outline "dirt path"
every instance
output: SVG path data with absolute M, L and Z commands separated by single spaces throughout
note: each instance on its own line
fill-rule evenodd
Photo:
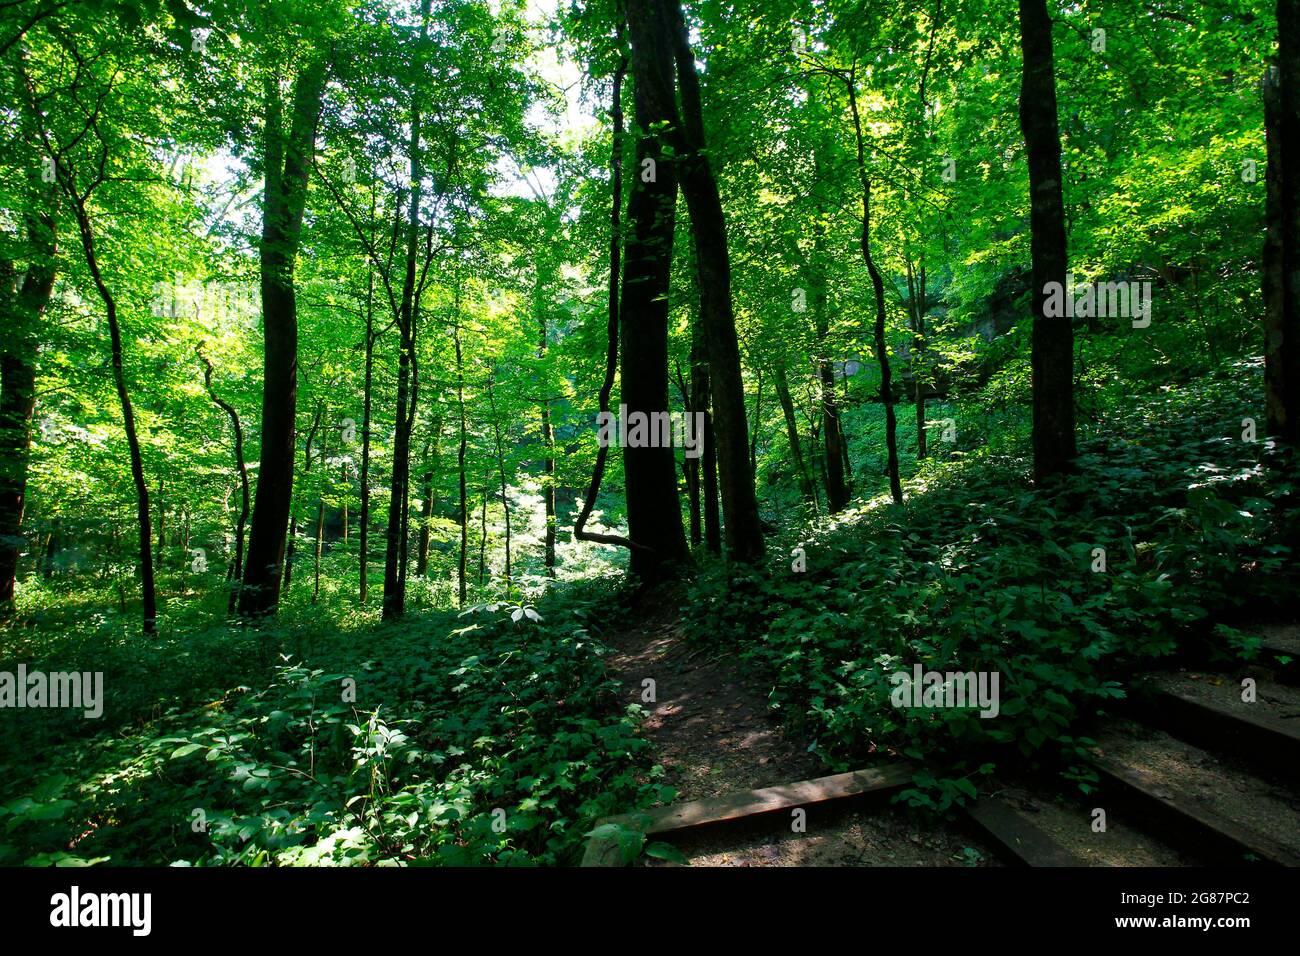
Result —
M 665 781 L 677 789 L 679 802 L 735 791 L 760 788 L 819 776 L 821 763 L 807 751 L 808 741 L 796 740 L 769 715 L 763 691 L 745 683 L 735 659 L 720 655 L 712 648 L 690 647 L 681 634 L 674 611 L 664 608 L 609 640 L 617 652 L 608 659 L 608 668 L 622 680 L 627 701 L 641 704 L 647 711 L 644 729 L 668 775 Z M 654 681 L 654 702 L 643 700 L 646 679 Z
M 606 636 L 615 653 L 606 660 L 610 671 L 622 681 L 626 700 L 645 707 L 644 731 L 666 771 L 665 782 L 678 790 L 677 802 L 804 780 L 829 773 L 807 749 L 809 743 L 778 723 L 767 708 L 766 690 L 747 680 L 737 659 L 710 647 L 690 646 L 679 628 L 673 600 L 662 600 L 630 628 Z M 952 827 L 919 824 L 898 807 L 880 805 L 867 812 L 849 806 L 809 810 L 806 833 L 793 833 L 787 820 L 772 817 L 722 829 L 708 830 L 673 841 L 695 866 L 920 866 L 995 865 L 990 850 Z M 654 701 L 644 700 L 647 679 L 654 681 Z

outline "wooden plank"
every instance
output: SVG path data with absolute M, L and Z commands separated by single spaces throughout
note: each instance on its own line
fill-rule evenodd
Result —
M 1300 855 L 1268 836 L 1229 819 L 1166 787 L 1157 785 L 1149 779 L 1150 774 L 1142 769 L 1109 757 L 1094 754 L 1095 765 L 1103 779 L 1127 793 L 1151 815 L 1164 821 L 1169 829 L 1182 838 L 1194 854 L 1203 856 L 1206 851 L 1230 862 L 1245 863 L 1244 856 L 1250 854 L 1269 864 L 1292 867 L 1300 866 Z
M 602 819 L 597 825 L 612 823 L 635 829 L 647 835 L 673 832 L 737 820 L 752 816 L 819 804 L 846 798 L 896 790 L 911 783 L 915 769 L 910 763 L 894 762 L 877 767 L 766 788 L 744 791 Z M 624 864 L 616 841 L 608 838 L 593 837 L 588 841 L 582 866 L 619 866 Z
M 985 797 L 966 807 L 966 814 L 1016 862 L 1032 867 L 1086 866 L 1087 862 L 1060 844 L 1035 824 L 1027 816 L 996 797 Z
M 1144 719 L 1190 742 L 1250 760 L 1266 772 L 1293 778 L 1300 776 L 1300 729 L 1264 710 L 1261 703 L 1258 711 L 1248 711 L 1216 701 L 1208 701 L 1171 689 L 1163 689 L 1155 694 L 1153 704 L 1143 712 Z

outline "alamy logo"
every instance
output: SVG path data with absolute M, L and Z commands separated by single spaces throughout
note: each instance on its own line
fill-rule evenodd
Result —
M 66 708 L 83 709 L 85 718 L 96 719 L 103 713 L 103 672 L 53 672 L 48 674 L 38 671 L 28 672 L 26 665 L 20 664 L 16 673 L 0 670 L 0 708 Z
M 704 427 L 704 416 L 702 412 L 691 413 L 627 411 L 627 405 L 620 404 L 617 417 L 610 411 L 601 412 L 598 416 L 599 431 L 598 438 L 601 447 L 617 446 L 631 448 L 664 448 L 676 446 L 682 447 L 686 458 L 698 458 L 702 453 L 702 442 Z
M 1152 281 L 1125 281 L 1095 282 L 1076 287 L 1073 273 L 1067 273 L 1065 284 L 1050 282 L 1044 284 L 1045 301 L 1043 308 L 1045 318 L 1071 317 L 1131 317 L 1133 328 L 1145 328 L 1151 324 Z
M 73 885 L 68 893 L 56 893 L 51 898 L 50 924 L 55 927 L 131 927 L 134 936 L 148 936 L 151 931 L 151 893 L 81 893 L 78 886 Z
M 1000 711 L 999 692 L 1000 672 L 949 672 L 925 671 L 918 662 L 910 674 L 905 671 L 896 672 L 889 678 L 894 687 L 890 700 L 896 708 L 978 708 L 980 718 L 995 718 Z

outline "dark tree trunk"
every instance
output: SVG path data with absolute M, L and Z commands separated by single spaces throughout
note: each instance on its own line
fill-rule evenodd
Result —
M 870 243 L 871 180 L 866 167 L 864 139 L 857 102 L 855 73 L 850 73 L 847 84 L 855 137 L 857 164 L 860 182 L 862 207 L 860 241 L 860 250 L 872 284 L 875 308 L 873 339 L 881 375 L 880 394 L 886 417 L 886 435 L 887 467 L 891 496 L 896 505 L 903 503 L 897 450 L 897 427 L 892 391 L 892 377 L 886 339 L 886 314 L 883 279 L 873 260 Z
M 84 205 L 85 197 L 79 194 L 74 175 L 66 169 L 61 169 L 64 188 L 73 205 L 88 270 L 104 305 L 110 332 L 113 377 L 123 417 L 123 425 L 128 445 L 131 469 L 136 495 L 137 524 L 139 536 L 139 566 L 141 577 L 143 630 L 148 636 L 156 633 L 157 607 L 151 546 L 151 527 L 148 494 L 139 442 L 125 374 L 122 339 L 115 299 L 105 283 L 98 265 L 91 223 Z
M 711 392 L 710 371 L 701 323 L 697 319 L 692 328 L 691 359 L 692 364 L 691 395 L 691 409 L 703 414 L 704 424 L 702 454 L 697 461 L 701 475 L 698 488 L 702 503 L 705 546 L 710 553 L 721 554 L 722 538 L 718 497 L 717 464 L 711 408 Z
M 1278 26 L 1278 61 L 1276 73 L 1265 76 L 1265 122 L 1268 129 L 1268 237 L 1265 248 L 1266 362 L 1266 387 L 1269 430 L 1294 449 L 1300 445 L 1300 168 L 1300 52 L 1300 1 L 1278 0 L 1276 10 Z
M 725 519 L 725 535 L 730 557 L 745 564 L 761 561 L 765 548 L 758 513 L 753 474 L 745 451 L 748 437 L 742 372 L 732 304 L 730 268 L 725 221 L 719 191 L 707 151 L 698 76 L 679 0 L 657 0 L 663 6 L 675 59 L 682 106 L 680 121 L 672 105 L 670 84 L 667 88 L 669 98 L 665 106 L 677 136 L 682 168 L 681 185 L 690 212 L 701 300 L 700 314 L 711 372 L 711 395 L 722 507 Z
M 372 392 L 373 386 L 373 364 L 376 336 L 373 330 L 373 271 L 368 277 L 366 316 L 362 437 L 362 460 L 359 478 L 359 603 L 365 606 L 368 595 L 368 551 L 370 520 L 370 476 Z
M 422 495 L 421 524 L 418 539 L 416 571 L 418 577 L 427 577 L 428 560 L 430 540 L 430 524 L 433 512 L 434 482 L 435 471 L 434 464 L 437 455 L 438 443 L 436 439 L 425 444 L 423 456 L 426 462 L 422 480 Z M 440 435 L 441 420 L 435 422 L 434 435 Z
M 156 508 L 158 514 L 157 531 L 157 539 L 155 557 L 155 566 L 157 570 L 162 570 L 164 550 L 166 543 L 165 533 L 166 529 L 165 523 L 166 511 L 164 496 L 165 480 L 159 477 Z
M 548 577 L 555 578 L 556 556 L 556 506 L 554 445 L 549 398 L 543 398 L 540 409 L 540 427 L 542 443 L 545 450 L 543 465 L 542 491 L 545 527 L 544 532 L 544 566 Z M 538 360 L 545 359 L 548 341 L 548 326 L 541 300 L 541 278 L 539 272 L 534 292 L 534 298 L 539 324 Z
M 32 256 L 19 287 L 15 289 L 12 269 L 0 288 L 5 326 L 0 364 L 0 615 L 7 615 L 12 609 L 19 556 L 24 545 L 22 530 L 30 452 L 32 418 L 35 404 L 36 361 L 39 339 L 39 325 L 50 299 L 54 283 L 57 244 L 54 218 L 46 213 L 27 217 L 26 226 Z
M 493 423 L 500 484 L 500 493 L 504 516 L 505 542 L 505 557 L 504 578 L 507 589 L 511 586 L 512 574 L 512 561 L 511 548 L 512 544 L 511 513 L 507 493 L 507 481 L 504 463 L 504 448 L 500 424 L 495 403 L 495 394 L 493 384 L 489 380 L 488 393 Z
M 720 555 L 722 551 L 722 535 L 717 459 L 717 449 L 715 444 L 713 418 L 712 413 L 706 407 L 704 421 L 704 444 L 702 457 L 704 530 L 705 546 L 709 552 Z
M 264 349 L 261 452 L 244 579 L 239 611 L 246 617 L 272 613 L 278 604 L 280 575 L 292 500 L 297 382 L 297 323 L 294 272 L 326 73 L 324 61 L 309 61 L 293 85 L 289 136 L 284 139 L 278 79 L 268 83 L 264 164 L 265 186 L 260 262 Z
M 923 383 L 921 355 L 925 345 L 925 316 L 927 308 L 926 293 L 926 272 L 924 264 L 920 265 L 919 276 L 915 274 L 910 259 L 907 264 L 907 273 L 911 327 L 914 334 L 911 367 L 913 384 L 917 434 L 918 438 L 917 455 L 918 461 L 926 459 L 927 454 L 925 387 Z
M 1034 477 L 1039 481 L 1068 471 L 1076 454 L 1073 390 L 1073 327 L 1068 316 L 1047 317 L 1045 306 L 1051 282 L 1068 295 L 1066 288 L 1067 258 L 1051 22 L 1045 0 L 1019 0 L 1019 11 L 1023 67 L 1020 100 L 1020 121 L 1027 149 L 1031 199 L 1032 312 L 1032 363 Z
M 848 499 L 844 468 L 843 434 L 835 391 L 833 368 L 830 356 L 827 352 L 829 323 L 825 311 L 826 292 L 820 271 L 814 271 L 815 286 L 813 290 L 814 312 L 819 353 L 817 365 L 822 412 L 823 475 L 826 491 L 828 512 L 832 514 L 839 512 L 847 505 Z
M 1289 430 L 1284 351 L 1285 344 L 1283 253 L 1281 190 L 1284 174 L 1280 142 L 1282 122 L 1278 70 L 1274 67 L 1266 70 L 1261 83 L 1267 151 L 1266 177 L 1266 231 L 1262 254 L 1262 289 L 1264 312 L 1265 399 L 1268 434 L 1282 437 Z
M 632 55 L 636 123 L 642 133 L 637 142 L 633 183 L 627 211 L 631 231 L 626 239 L 620 322 L 622 357 L 622 402 L 629 417 L 638 413 L 650 416 L 668 412 L 668 305 L 677 187 L 676 162 L 665 154 L 658 130 L 674 119 L 671 61 L 666 55 L 668 38 L 657 0 L 634 0 L 627 6 Z M 675 453 L 671 447 L 623 447 L 629 538 L 639 546 L 631 551 L 630 570 L 648 584 L 667 577 L 690 560 L 677 493 Z
M 781 407 L 791 454 L 795 467 L 796 478 L 801 495 L 808 504 L 815 504 L 812 484 L 803 453 L 792 399 L 789 389 L 787 374 L 784 364 L 778 363 L 774 372 L 774 381 L 779 403 Z
M 628 65 L 627 57 L 622 55 L 613 77 L 611 115 L 612 134 L 611 153 L 611 199 L 609 251 L 609 267 L 607 281 L 606 363 L 604 376 L 598 396 L 598 406 L 602 417 L 607 414 L 619 360 L 620 308 L 621 229 L 624 116 L 622 106 L 622 88 Z M 585 525 L 593 510 L 601 487 L 608 455 L 608 443 L 600 442 L 598 446 L 591 479 L 581 508 L 575 521 L 573 536 L 575 540 L 609 544 L 635 551 L 642 547 L 619 535 L 585 531 Z M 617 36 L 621 44 L 623 33 L 621 25 Z
M 211 362 L 200 354 L 200 358 L 204 363 L 204 376 L 205 386 L 211 400 L 228 415 L 231 421 L 234 438 L 234 458 L 240 480 L 241 508 L 236 528 L 234 559 L 228 579 L 231 587 L 227 608 L 228 614 L 236 611 L 239 588 L 242 580 L 245 531 L 250 509 L 250 490 L 247 467 L 243 447 L 243 433 L 240 419 L 235 408 L 218 396 L 212 383 L 213 366 Z
M 406 231 L 405 272 L 398 319 L 400 337 L 396 421 L 385 561 L 383 619 L 391 620 L 401 616 L 405 609 L 405 591 L 406 517 L 408 504 L 410 441 L 416 398 L 414 387 L 415 339 L 415 304 L 423 166 L 420 153 L 421 115 L 418 98 L 412 97 L 409 160 L 411 186 Z M 422 39 L 427 27 L 429 0 L 425 0 Z
M 459 325 L 454 325 L 453 330 L 457 378 L 457 393 L 459 416 L 458 472 L 459 486 L 459 515 L 460 533 L 458 571 L 458 606 L 463 608 L 467 598 L 467 584 L 466 580 L 468 541 L 468 526 L 466 464 L 467 438 L 467 426 L 464 393 L 464 379 L 463 358 Z M 456 297 L 457 309 L 459 305 L 459 293 Z
M 485 584 L 487 531 L 487 501 L 490 488 L 490 472 L 485 473 L 481 499 L 480 536 L 480 547 L 477 582 L 480 588 Z

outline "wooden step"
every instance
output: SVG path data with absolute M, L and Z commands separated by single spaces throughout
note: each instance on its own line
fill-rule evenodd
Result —
M 899 761 L 871 768 L 778 786 L 738 792 L 601 819 L 596 826 L 613 824 L 647 835 L 679 831 L 858 796 L 887 793 L 911 784 L 915 766 Z M 581 866 L 618 866 L 625 864 L 617 838 L 593 836 L 588 842 Z
M 1215 757 L 1184 741 L 1153 731 L 1146 740 L 1109 734 L 1101 739 L 1093 760 L 1102 779 L 1105 799 L 1119 796 L 1173 844 L 1185 846 L 1198 857 L 1223 863 L 1245 865 L 1253 859 L 1266 864 L 1300 867 L 1300 814 L 1293 809 L 1291 795 L 1275 793 L 1271 784 L 1222 765 Z M 1251 799 L 1257 817 L 1254 823 L 1237 820 L 1229 807 L 1233 801 Z M 1167 760 L 1170 754 L 1192 759 L 1186 763 Z
M 1300 780 L 1300 691 L 1256 678 L 1256 702 L 1242 702 L 1240 679 L 1193 672 L 1175 675 L 1157 675 L 1151 679 L 1144 704 L 1139 700 L 1138 710 L 1144 722 L 1157 726 L 1184 740 L 1247 760 L 1267 774 Z
M 1031 821 L 1029 817 L 995 796 L 984 796 L 966 808 L 966 814 L 999 847 L 1010 862 L 1032 867 L 1085 866 L 1085 861 L 1055 840 Z

